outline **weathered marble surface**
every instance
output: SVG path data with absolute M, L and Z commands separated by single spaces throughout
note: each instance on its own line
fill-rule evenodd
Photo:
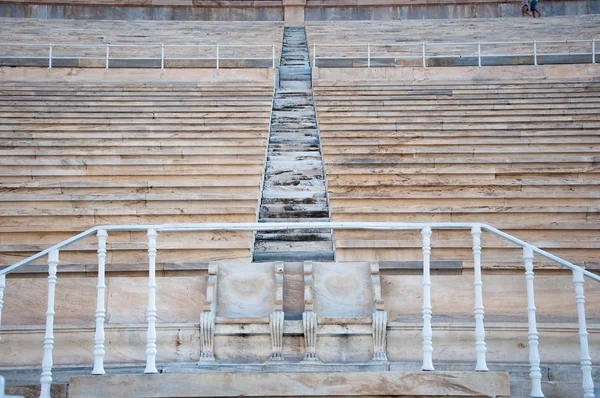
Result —
M 265 8 L 255 7 L 239 8 L 235 7 L 227 8 L 209 8 L 189 6 L 175 7 L 152 7 L 136 6 L 132 7 L 112 6 L 55 5 L 37 4 L 0 4 L 0 16 L 7 17 L 53 19 L 77 19 L 100 20 L 161 20 L 184 21 L 283 21 L 283 8 Z
M 189 397 L 218 396 L 303 396 L 307 395 L 332 396 L 464 396 L 493 397 L 510 395 L 508 373 L 493 372 L 485 373 L 463 372 L 417 372 L 413 373 L 393 372 L 320 372 L 316 373 L 234 373 L 137 375 L 91 377 L 74 377 L 70 381 L 69 397 L 116 397 L 127 396 L 164 397 L 168 396 Z

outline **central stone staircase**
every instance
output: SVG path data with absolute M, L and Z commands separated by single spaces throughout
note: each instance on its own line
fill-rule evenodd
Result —
M 259 222 L 311 222 L 329 221 L 329 211 L 320 144 L 311 81 L 311 69 L 305 31 L 303 27 L 285 27 L 280 70 L 280 85 L 276 90 L 273 106 L 267 159 L 259 217 Z M 254 255 L 254 262 L 271 261 L 332 261 L 334 257 L 331 230 L 313 230 L 268 231 L 256 233 Z

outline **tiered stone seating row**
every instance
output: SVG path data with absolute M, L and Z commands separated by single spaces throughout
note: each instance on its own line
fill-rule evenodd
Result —
M 255 222 L 269 127 L 273 86 L 259 83 L 184 83 L 44 82 L 3 81 L 0 87 L 0 264 L 8 265 L 97 224 L 137 224 L 189 222 Z M 159 270 L 164 262 L 201 262 L 213 259 L 249 259 L 252 238 L 250 233 L 164 234 L 158 236 Z M 133 269 L 146 267 L 147 240 L 143 235 L 114 233 L 109 236 L 108 261 L 116 271 L 122 263 Z M 89 238 L 61 253 L 61 269 L 83 271 L 95 263 L 96 238 Z
M 338 82 L 316 81 L 315 94 L 329 192 L 332 221 L 427 221 L 452 222 L 461 221 L 485 222 L 558 255 L 589 267 L 597 266 L 600 189 L 596 164 L 600 151 L 600 82 L 567 81 L 559 82 L 521 80 L 513 82 L 421 82 L 412 84 L 392 81 Z M 421 239 L 418 233 L 342 232 L 336 233 L 337 260 L 416 260 L 420 259 Z M 435 232 L 432 239 L 433 259 L 472 262 L 469 231 Z M 520 262 L 520 252 L 501 239 L 484 235 L 484 258 L 487 266 L 512 267 Z
M 23 46 L 10 46 L 0 45 L 0 58 L 6 64 L 16 64 L 20 59 L 3 59 L 7 56 L 31 56 L 48 57 L 49 49 L 45 47 L 29 47 L 24 44 L 53 44 L 54 67 L 76 59 L 81 67 L 100 67 L 105 65 L 106 44 L 111 44 L 110 57 L 114 60 L 111 65 L 116 66 L 132 58 L 140 59 L 151 58 L 156 62 L 146 62 L 155 66 L 160 66 L 161 44 L 165 44 L 166 67 L 190 66 L 191 61 L 183 59 L 169 61 L 170 58 L 207 58 L 206 60 L 194 61 L 196 67 L 215 67 L 216 45 L 220 44 L 219 53 L 221 67 L 236 65 L 235 60 L 242 66 L 240 59 L 271 58 L 273 49 L 267 46 L 274 45 L 278 61 L 282 42 L 283 24 L 278 22 L 208 22 L 166 21 L 106 21 L 37 19 L 25 18 L 0 18 L 0 32 L 3 38 L 1 43 L 23 44 Z M 225 47 L 228 45 L 265 45 L 268 47 Z M 64 47 L 63 44 L 76 44 L 80 47 Z M 41 64 L 47 60 L 43 59 L 37 62 Z M 270 66 L 270 62 L 265 62 L 264 66 Z M 192 47 L 207 45 L 211 47 Z M 168 47 L 176 44 L 180 47 Z M 96 47 L 84 45 L 101 45 Z
M 600 38 L 600 17 L 596 15 L 587 16 L 543 18 L 533 20 L 529 18 L 503 18 L 459 20 L 372 21 L 307 22 L 307 35 L 312 58 L 313 54 L 313 45 L 317 43 L 317 56 L 344 57 L 348 58 L 367 57 L 367 44 L 371 43 L 371 57 L 375 58 L 385 56 L 416 56 L 415 65 L 420 67 L 421 46 L 423 42 L 432 43 L 464 43 L 522 41 L 526 42 L 519 45 L 488 44 L 482 46 L 482 53 L 489 55 L 502 55 L 507 53 L 529 55 L 533 54 L 532 41 L 537 40 L 576 40 Z M 591 53 L 591 43 L 580 43 L 560 44 L 538 43 L 538 53 Z M 438 45 L 429 45 L 426 50 L 428 56 L 439 56 L 457 54 L 477 55 L 477 45 L 451 47 Z M 395 44 L 405 43 L 414 45 L 379 47 L 375 44 Z M 318 47 L 320 44 L 336 44 L 345 46 Z M 351 44 L 356 44 L 356 47 L 346 47 Z

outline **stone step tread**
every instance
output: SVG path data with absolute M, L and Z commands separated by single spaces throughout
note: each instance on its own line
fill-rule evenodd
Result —
M 264 241 L 256 241 L 254 248 L 255 252 L 291 252 L 314 251 L 332 251 L 332 241 L 316 240 L 296 241 L 282 240 L 280 241 L 270 240 Z
M 286 261 L 294 262 L 303 261 L 334 261 L 334 255 L 333 251 L 303 251 L 282 253 L 276 252 L 258 252 L 254 251 L 254 262 Z
M 296 187 L 275 186 L 269 187 L 264 187 L 263 194 L 263 198 L 283 198 L 292 199 L 315 198 L 325 197 L 324 185 L 322 186 L 305 186 L 300 189 Z
M 272 233 L 268 234 L 262 233 L 257 233 L 255 237 L 256 241 L 270 241 L 291 242 L 314 241 L 331 241 L 332 237 L 331 233 L 299 233 L 280 232 L 276 233 Z

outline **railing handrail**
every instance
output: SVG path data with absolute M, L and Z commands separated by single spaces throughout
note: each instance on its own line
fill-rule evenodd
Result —
M 107 45 L 113 47 L 140 47 L 159 48 L 163 45 L 165 48 L 172 47 L 186 47 L 190 48 L 199 47 L 217 47 L 215 46 L 230 48 L 228 47 L 239 48 L 254 48 L 258 47 L 271 48 L 273 44 L 222 44 L 218 43 L 210 44 L 168 44 L 158 43 L 148 44 L 120 43 L 90 43 L 88 44 L 74 43 L 13 43 L 1 42 L 0 46 L 12 46 L 35 47 L 39 47 L 46 48 L 50 46 L 59 47 L 96 47 L 105 48 Z
M 591 38 L 589 39 L 575 39 L 553 40 L 528 40 L 506 41 L 484 41 L 462 42 L 456 42 L 416 41 L 409 41 L 389 43 L 366 42 L 346 43 L 313 43 L 313 46 L 320 47 L 363 47 L 368 45 L 377 47 L 390 46 L 420 46 L 424 44 L 428 46 L 479 45 L 502 44 L 533 44 L 534 42 L 546 44 L 553 43 L 590 43 L 594 41 L 600 41 L 600 38 Z
M 106 225 L 96 226 L 43 250 L 0 271 L 0 275 L 8 274 L 41 258 L 53 251 L 62 249 L 101 230 L 110 231 L 141 231 L 154 230 L 158 232 L 188 232 L 211 231 L 254 231 L 300 229 L 317 229 L 376 230 L 419 230 L 426 227 L 433 229 L 464 229 L 479 227 L 516 245 L 525 248 L 529 248 L 534 252 L 564 267 L 581 272 L 590 279 L 600 282 L 600 276 L 593 273 L 533 245 L 504 232 L 484 223 L 464 222 L 413 223 L 397 222 L 319 222 L 289 223 L 258 223 L 202 223 L 172 224 Z

